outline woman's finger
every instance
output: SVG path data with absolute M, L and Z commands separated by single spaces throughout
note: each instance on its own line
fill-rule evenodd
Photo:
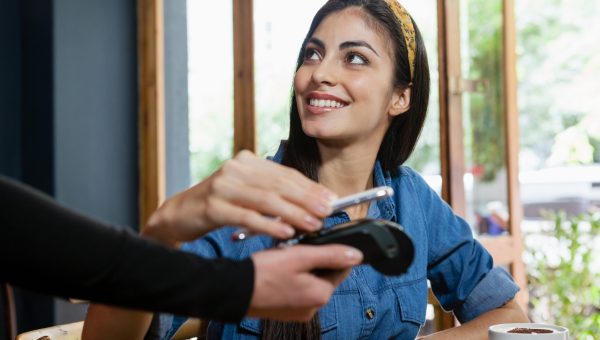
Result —
M 265 216 L 253 210 L 238 206 L 225 201 L 223 201 L 218 204 L 211 204 L 207 213 L 212 220 L 214 224 L 219 226 L 226 225 L 237 225 L 245 227 L 255 233 L 269 235 L 279 239 L 286 239 L 292 237 L 295 232 L 294 228 L 290 225 L 278 219 Z
M 255 187 L 226 182 L 224 181 L 220 186 L 220 197 L 225 200 L 240 207 L 258 212 L 264 215 L 276 217 L 280 218 L 282 222 L 306 231 L 314 231 L 319 229 L 322 225 L 322 220 L 318 218 L 311 212 L 296 204 L 285 199 L 278 193 L 271 190 L 266 190 Z

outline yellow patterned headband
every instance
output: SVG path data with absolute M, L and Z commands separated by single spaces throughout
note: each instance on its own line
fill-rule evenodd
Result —
M 384 0 L 392 10 L 395 16 L 400 24 L 401 28 L 407 48 L 409 65 L 410 70 L 410 74 L 411 82 L 414 78 L 414 66 L 416 52 L 416 48 L 415 29 L 413 23 L 409 14 L 405 8 L 396 0 Z

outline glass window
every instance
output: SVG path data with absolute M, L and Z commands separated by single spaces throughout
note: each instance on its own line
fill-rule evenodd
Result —
M 465 92 L 462 97 L 465 169 L 464 182 L 466 205 L 465 216 L 476 234 L 496 236 L 506 233 L 508 222 L 506 155 L 504 94 L 503 75 L 502 0 L 461 0 L 460 5 L 461 43 L 461 70 Z
M 233 47 L 232 24 L 232 1 L 216 1 L 211 4 L 211 9 L 207 10 L 205 1 L 187 1 L 188 17 L 188 60 L 189 130 L 190 134 L 189 147 L 192 184 L 205 177 L 218 168 L 221 163 L 232 156 L 233 142 Z
M 325 2 L 324 0 L 308 0 L 295 2 L 275 0 L 254 0 L 254 36 L 255 70 L 255 99 L 257 123 L 258 154 L 262 156 L 273 155 L 276 151 L 282 139 L 287 139 L 289 128 L 289 113 L 290 97 L 297 58 L 302 43 L 314 15 Z
M 600 95 L 600 46 L 597 42 L 600 31 L 600 24 L 596 19 L 600 12 L 600 3 L 595 0 L 580 0 L 575 2 L 563 0 L 552 0 L 550 6 L 542 0 L 516 1 L 516 9 L 518 68 L 518 100 L 520 115 L 520 173 L 521 199 L 524 206 L 524 231 L 536 227 L 531 222 L 539 219 L 541 210 L 562 210 L 572 216 L 600 207 Z
M 597 41 L 600 34 L 600 2 L 595 0 L 516 1 L 518 100 L 520 115 L 520 188 L 524 217 L 521 225 L 526 249 L 524 259 L 528 269 L 531 307 L 529 316 L 533 321 L 563 325 L 579 339 L 596 339 L 600 329 L 598 288 L 600 281 L 600 236 L 598 232 L 600 203 L 600 45 Z M 547 216 L 543 211 L 557 213 L 562 211 L 565 215 Z
M 407 164 L 421 173 L 430 186 L 440 195 L 442 181 L 441 179 L 439 121 L 439 83 L 438 60 L 438 39 L 437 6 L 436 1 L 407 0 L 402 2 L 415 21 L 421 33 L 427 50 L 431 81 L 430 97 L 426 121 L 421 135 L 414 151 L 410 158 L 408 159 Z

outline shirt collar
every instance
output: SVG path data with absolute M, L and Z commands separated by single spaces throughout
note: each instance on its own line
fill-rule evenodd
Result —
M 396 218 L 396 210 L 397 210 L 395 205 L 394 196 L 375 201 L 380 211 L 381 219 L 397 222 Z M 384 172 L 381 165 L 380 161 L 376 160 L 373 172 L 374 185 L 375 187 L 382 186 L 388 186 L 392 187 L 392 181 L 391 176 L 388 172 Z

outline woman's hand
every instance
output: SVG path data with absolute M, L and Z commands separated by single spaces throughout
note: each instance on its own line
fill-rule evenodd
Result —
M 334 194 L 323 186 L 305 177 L 298 171 L 258 157 L 248 151 L 241 151 L 231 160 L 226 161 L 221 167 L 209 177 L 189 189 L 179 193 L 167 200 L 149 219 L 141 234 L 170 245 L 195 239 L 222 225 L 236 225 L 243 226 L 255 233 L 267 234 L 277 238 L 288 238 L 294 235 L 294 228 L 306 231 L 314 231 L 321 227 L 323 218 L 331 212 L 330 201 L 335 198 Z

